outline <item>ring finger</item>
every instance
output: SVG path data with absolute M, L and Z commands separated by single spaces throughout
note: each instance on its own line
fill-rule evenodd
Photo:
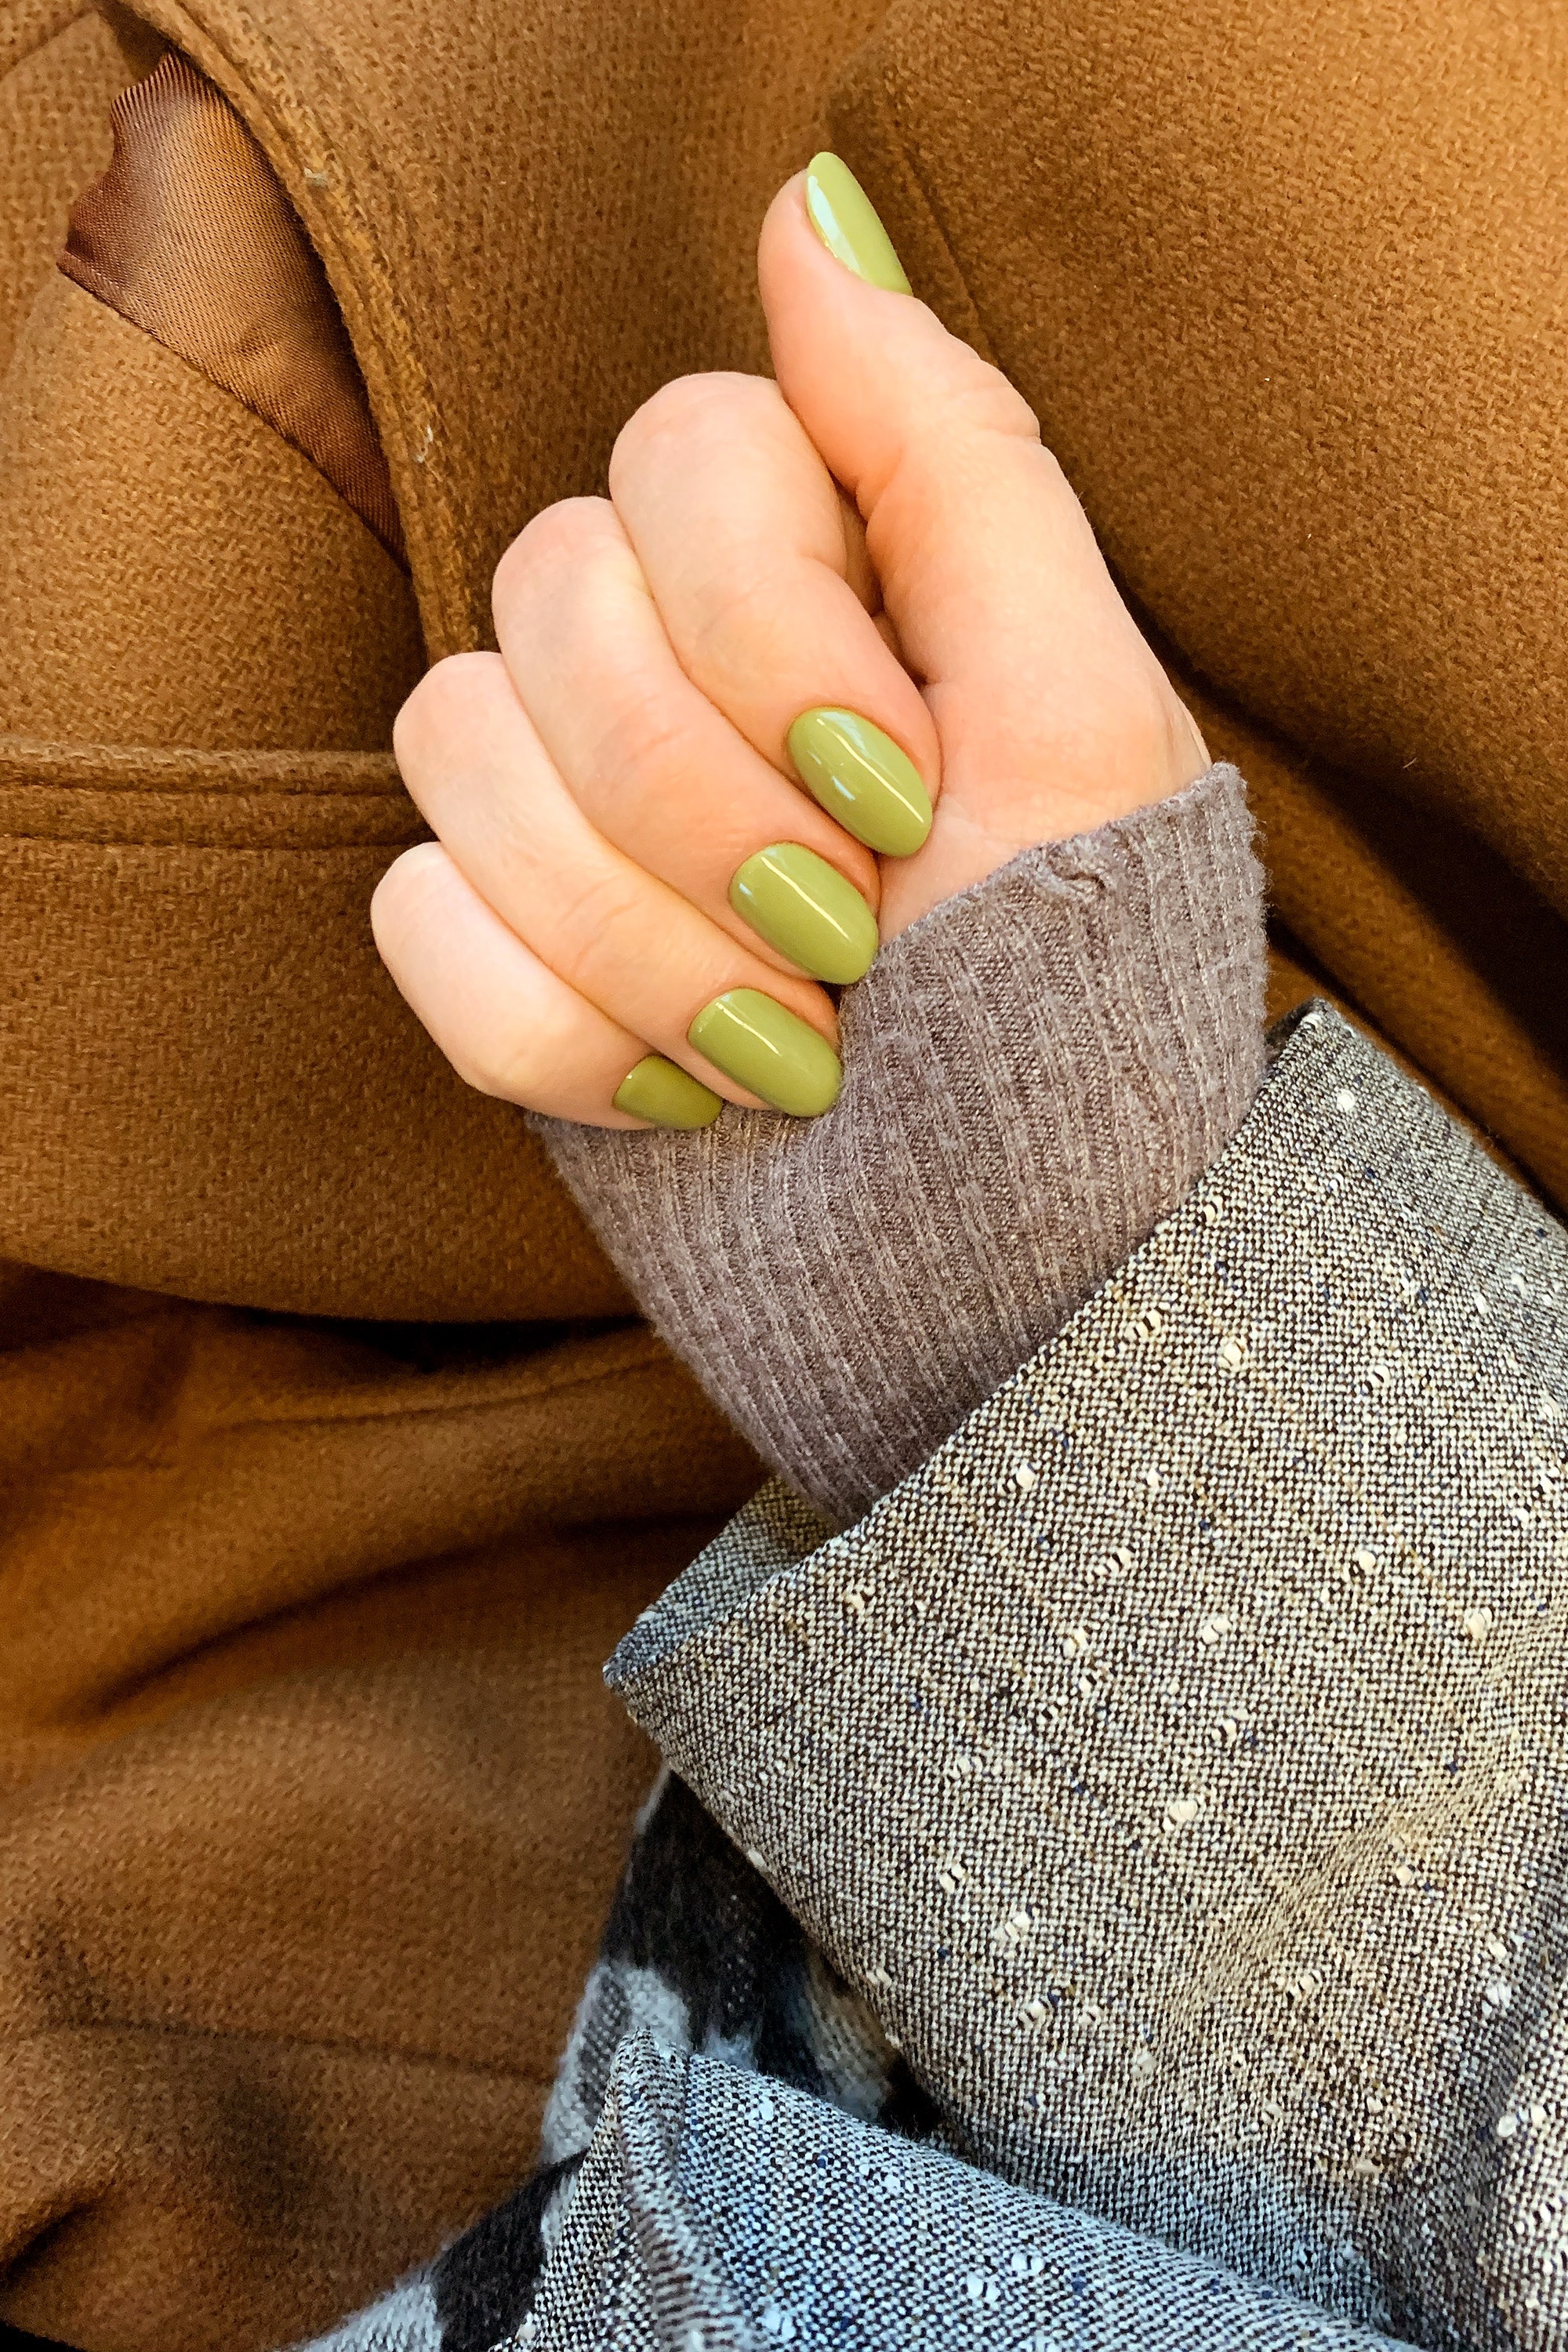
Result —
M 607 500 L 581 499 L 545 510 L 516 541 L 498 569 L 493 600 L 499 643 L 514 686 L 556 770 L 595 829 L 638 866 L 671 886 L 731 936 L 776 967 L 841 984 L 861 978 L 877 950 L 877 860 L 754 749 L 681 670 L 618 517 Z
M 449 659 L 430 671 L 399 715 L 394 740 L 407 787 L 458 869 L 488 905 L 544 964 L 616 1024 L 731 1100 L 814 1116 L 836 1099 L 840 1077 L 835 1011 L 821 988 L 770 967 L 663 880 L 644 871 L 596 831 L 556 772 L 499 658 L 479 654 Z

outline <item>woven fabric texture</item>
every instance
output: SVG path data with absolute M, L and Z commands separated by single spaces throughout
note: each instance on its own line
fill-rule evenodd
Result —
M 111 147 L 107 117 L 113 102 L 130 72 L 100 16 L 84 0 L 5 0 L 0 6 L 0 381 L 4 376 L 15 337 L 38 289 L 54 268 L 70 201 L 106 165 Z
M 849 2345 L 890 2352 L 1393 2352 L 1387 2339 L 1331 2318 L 1290 2295 L 1005 2185 L 936 2149 L 907 2146 L 799 2092 L 704 2057 L 674 2057 L 643 2034 L 628 2040 L 617 2063 L 603 2124 L 583 2170 L 531 2318 L 512 2340 L 522 2352 L 771 2352 L 775 2345 L 826 2352 Z
M 425 665 L 406 578 L 319 470 L 236 397 L 140 328 L 55 271 L 38 293 L 13 354 L 0 408 L 0 637 L 8 656 L 0 677 L 0 735 L 61 744 L 241 751 L 384 750 L 396 709 Z
M 1239 714 L 1175 659 L 1166 662 L 1211 747 L 1235 761 L 1247 778 L 1279 948 L 1310 956 L 1319 994 L 1331 995 L 1373 1033 L 1442 1092 L 1450 1109 L 1495 1143 L 1503 1137 L 1513 1165 L 1556 1202 L 1568 1202 L 1568 995 L 1549 976 L 1568 970 L 1568 926 L 1554 908 L 1470 830 L 1432 807 L 1417 811 L 1391 790 L 1328 768 Z
M 378 2292 L 507 2195 L 532 2161 L 544 2103 L 656 1757 L 601 1682 L 602 1661 L 630 1621 L 756 1484 L 756 1465 L 689 1379 L 645 1330 L 437 1330 L 258 1316 L 0 1267 L 0 2315 L 42 2336 L 102 2352 L 258 2352 L 323 2326 Z
M 608 25 L 563 0 L 490 28 L 420 1 L 339 0 L 328 16 L 296 0 L 143 2 L 244 113 L 328 264 L 391 454 L 433 649 L 485 639 L 490 565 L 509 535 L 548 499 L 600 487 L 615 431 L 664 374 L 762 361 L 749 266 L 754 225 L 773 185 L 826 135 L 863 177 L 923 296 L 1016 375 L 1184 684 L 1209 696 L 1208 741 L 1252 777 L 1295 928 L 1339 985 L 1556 1193 L 1568 1198 L 1568 1099 L 1563 1089 L 1568 937 L 1552 880 L 1565 854 L 1555 655 L 1563 555 L 1562 319 L 1556 295 L 1565 68 L 1555 0 L 1409 16 L 1391 0 L 1205 0 L 1197 16 L 1150 1 L 900 0 L 900 6 L 713 13 L 674 0 Z M 1522 957 L 1512 919 L 1521 908 L 1536 946 Z M 1340 854 L 1321 856 L 1325 797 Z
M 1567 323 L 1553 261 L 1568 232 L 1568 47 L 1555 0 L 1414 13 L 1394 0 L 902 0 L 840 89 L 835 129 L 872 163 L 889 230 L 916 281 L 963 315 L 1031 401 L 1126 586 L 1196 673 L 1240 709 L 1332 765 L 1461 817 L 1568 912 L 1568 687 L 1557 653 L 1568 425 L 1560 392 Z M 1504 606 L 1452 585 L 1506 573 L 1517 586 Z
M 391 455 L 419 597 L 437 651 L 483 637 L 494 553 L 540 503 L 601 484 L 613 436 L 635 402 L 684 367 L 763 364 L 752 243 L 767 196 L 825 135 L 860 171 L 921 287 L 1018 374 L 1142 604 L 1217 689 L 1209 740 L 1249 770 L 1289 920 L 1344 987 L 1562 1195 L 1568 1180 L 1561 1065 L 1568 966 L 1549 867 L 1561 854 L 1562 231 L 1564 60 L 1557 0 L 1420 12 L 1363 0 L 1143 0 L 657 4 L 608 13 L 573 0 L 496 11 L 426 0 L 147 0 L 246 121 L 324 262 Z M 374 967 L 364 902 L 409 814 L 305 788 L 321 751 L 377 743 L 424 654 L 408 583 L 314 467 L 238 402 L 54 272 L 4 393 L 5 562 L 0 695 L 49 741 L 6 751 L 0 1248 L 51 1267 L 272 1310 L 492 1318 L 625 1313 L 625 1296 L 519 1123 L 463 1093 Z M 48 1860 L 82 1855 L 82 1875 L 26 1874 L 68 1953 L 125 1954 L 48 1984 L 103 2081 L 104 2011 L 175 2073 L 210 2046 L 167 2021 L 213 1979 L 211 1920 L 247 1877 L 247 1827 L 289 1796 L 291 1841 L 237 1944 L 256 1981 L 227 1980 L 237 2012 L 279 1983 L 331 1986 L 370 2042 L 410 1922 L 464 1916 L 466 1843 L 441 1832 L 491 1803 L 471 1716 L 397 1685 L 392 1747 L 444 1759 L 438 1796 L 366 1896 L 358 1942 L 336 1941 L 339 1792 L 388 1753 L 344 1654 L 412 1656 L 424 1595 L 462 1587 L 488 1625 L 506 1605 L 465 1542 L 461 1465 L 421 1488 L 418 1447 L 350 1444 L 351 1412 L 310 1391 L 292 1409 L 303 1439 L 258 1469 L 241 1533 L 285 1528 L 309 1504 L 319 1600 L 299 1607 L 290 1545 L 192 1544 L 142 1587 L 165 1646 L 136 1665 L 202 1800 L 237 1832 L 201 1830 L 167 1878 L 169 1944 L 116 1941 L 149 1854 L 124 1681 L 55 1724 L 103 1800 L 93 1868 L 56 1778 L 28 1816 Z M 237 2070 L 243 2027 L 195 2099 L 156 2099 L 130 2070 L 112 2114 L 42 2082 L 7 2239 L 6 2307 L 100 2352 L 210 2352 L 315 2326 L 416 2261 L 529 2162 L 521 2116 L 470 2072 L 452 2167 L 431 2162 L 431 2126 L 454 2103 L 345 2095 L 339 2041 Z M 0 0 L 0 174 L 10 301 L 104 155 L 113 58 L 49 0 Z M 81 1558 L 108 1578 L 132 1557 L 117 1514 L 149 1489 L 216 1509 L 222 1452 L 104 1454 L 100 1402 L 46 1416 L 46 1460 L 83 1512 Z M 571 1742 L 586 1643 L 519 1600 L 511 1619 L 562 1664 L 485 1685 L 509 1727 L 539 1707 L 538 1778 L 520 1769 L 493 1799 L 498 1820 L 544 1823 L 562 1790 L 588 1788 Z M 592 1938 L 629 1805 L 624 1761 L 579 1873 L 539 1864 L 558 1975 L 525 1967 L 506 1986 L 534 2065 Z M 648 1419 L 678 1448 L 689 1426 L 656 1375 L 636 1406 L 605 1415 L 604 1507 L 636 1512 Z M 332 1732 L 310 1748 L 254 1746 L 248 1692 L 310 1675 Z M 40 1454 L 27 1451 L 7 1508 L 6 1591 L 48 1597 L 47 1545 L 29 1535 Z M 193 1307 L 156 1348 L 118 1359 L 136 1394 L 178 1400 L 183 1351 L 223 1313 Z M 431 1970 L 448 2011 L 485 2015 L 495 1984 L 481 1936 L 465 1969 L 455 1936 Z M 297 2201 L 268 2193 L 281 2168 L 236 2163 L 237 2116 L 264 2152 L 325 2150 Z M 43 1336 L 9 1361 L 28 1412 L 61 1393 Z M 66 747 L 133 726 L 95 781 Z M 395 1574 L 359 1533 L 391 1494 Z M 226 1580 L 226 1630 L 187 1601 L 211 1570 Z M 61 1683 L 82 1610 L 52 1616 Z M 706 1420 L 689 1470 L 700 1487 L 721 1442 Z M 498 1427 L 479 1354 L 473 1428 Z M 218 790 L 202 744 L 239 763 Z M 243 1371 L 225 1412 L 255 1419 Z
M 1329 1011 L 1297 1024 L 1248 1123 L 1185 1203 L 1058 1337 L 857 1528 L 798 1559 L 799 1510 L 781 1518 L 777 1574 L 758 1585 L 758 1548 L 776 1507 L 758 1501 L 724 1601 L 725 1538 L 702 1569 L 708 1624 L 658 1604 L 617 1653 L 611 1677 L 669 1759 L 880 2018 L 968 2157 L 1017 2182 L 1426 2346 L 1559 2347 L 1568 2318 L 1561 2189 L 1568 2157 L 1562 1816 L 1564 1562 L 1568 1558 L 1568 1239 L 1421 1092 Z
M 732 1109 L 698 1137 L 541 1125 L 554 1160 L 647 1313 L 764 1458 L 842 1525 L 889 1489 L 1047 1339 L 1178 1201 L 1226 1144 L 1252 1104 L 1262 1066 L 1265 965 L 1261 883 L 1240 776 L 1220 767 L 1176 796 L 1080 838 L 1036 847 L 892 940 L 840 1009 L 847 1083 L 832 1118 L 807 1123 Z
M 227 101 L 175 51 L 168 51 L 150 76 L 119 96 L 111 110 L 114 154 L 106 173 L 75 201 L 59 267 L 67 276 L 233 394 L 310 459 L 399 562 L 404 561 L 402 530 L 386 467 L 355 360 L 324 273 L 261 150 Z

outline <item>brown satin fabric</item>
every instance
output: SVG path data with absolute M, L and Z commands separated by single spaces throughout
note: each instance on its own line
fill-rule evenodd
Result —
M 170 50 L 149 77 L 121 95 L 112 108 L 114 152 L 110 169 L 73 206 L 60 268 L 67 276 L 233 394 L 310 458 L 395 557 L 405 562 L 403 534 L 387 470 L 358 367 L 323 271 L 259 148 L 226 100 L 176 52 Z

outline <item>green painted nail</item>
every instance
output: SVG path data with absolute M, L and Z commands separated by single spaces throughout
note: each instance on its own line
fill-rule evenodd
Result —
M 924 845 L 932 823 L 931 804 L 921 776 L 906 754 L 883 731 L 850 710 L 824 707 L 805 711 L 788 730 L 787 749 L 803 781 L 819 804 L 861 843 L 880 855 L 908 856 Z
M 689 1042 L 725 1074 L 776 1108 L 799 1117 L 815 1117 L 829 1109 L 837 1098 L 843 1077 L 838 1055 L 815 1030 L 776 1001 L 755 990 L 741 987 L 718 997 L 702 1009 L 688 1030 Z
M 879 925 L 864 898 L 833 866 L 801 844 L 776 844 L 748 857 L 733 877 L 729 892 L 731 907 L 775 949 L 817 980 L 848 985 L 868 971 L 879 946 Z
M 633 1067 L 613 1097 L 616 1108 L 659 1126 L 680 1129 L 697 1129 L 712 1123 L 723 1107 L 721 1097 L 666 1057 L 650 1054 Z
M 805 193 L 807 215 L 826 247 L 860 278 L 883 289 L 909 294 L 913 291 L 880 219 L 850 170 L 835 153 L 825 152 L 817 153 L 807 167 Z

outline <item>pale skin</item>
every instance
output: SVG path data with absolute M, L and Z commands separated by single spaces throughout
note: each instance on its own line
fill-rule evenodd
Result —
M 628 421 L 612 454 L 608 499 L 568 499 L 537 515 L 501 559 L 492 592 L 499 650 L 437 663 L 399 713 L 394 741 L 406 785 L 437 838 L 401 856 L 380 883 L 371 908 L 377 945 L 403 994 L 462 1077 L 483 1092 L 552 1116 L 606 1127 L 638 1127 L 612 1100 L 629 1070 L 650 1052 L 664 1055 L 732 1103 L 756 1102 L 687 1043 L 700 1008 L 736 987 L 763 990 L 837 1045 L 833 998 L 753 932 L 728 903 L 731 877 L 748 856 L 775 843 L 802 843 L 840 871 L 876 911 L 884 942 L 1031 845 L 1081 834 L 1181 790 L 1209 765 L 1201 735 L 1120 600 L 1079 505 L 1018 393 L 916 299 L 864 282 L 828 252 L 808 223 L 799 175 L 773 202 L 760 237 L 759 277 L 777 381 L 715 373 L 668 383 Z M 838 705 L 874 721 L 915 761 L 935 806 L 930 838 L 911 857 L 879 859 L 840 828 L 798 783 L 784 739 L 801 711 Z

